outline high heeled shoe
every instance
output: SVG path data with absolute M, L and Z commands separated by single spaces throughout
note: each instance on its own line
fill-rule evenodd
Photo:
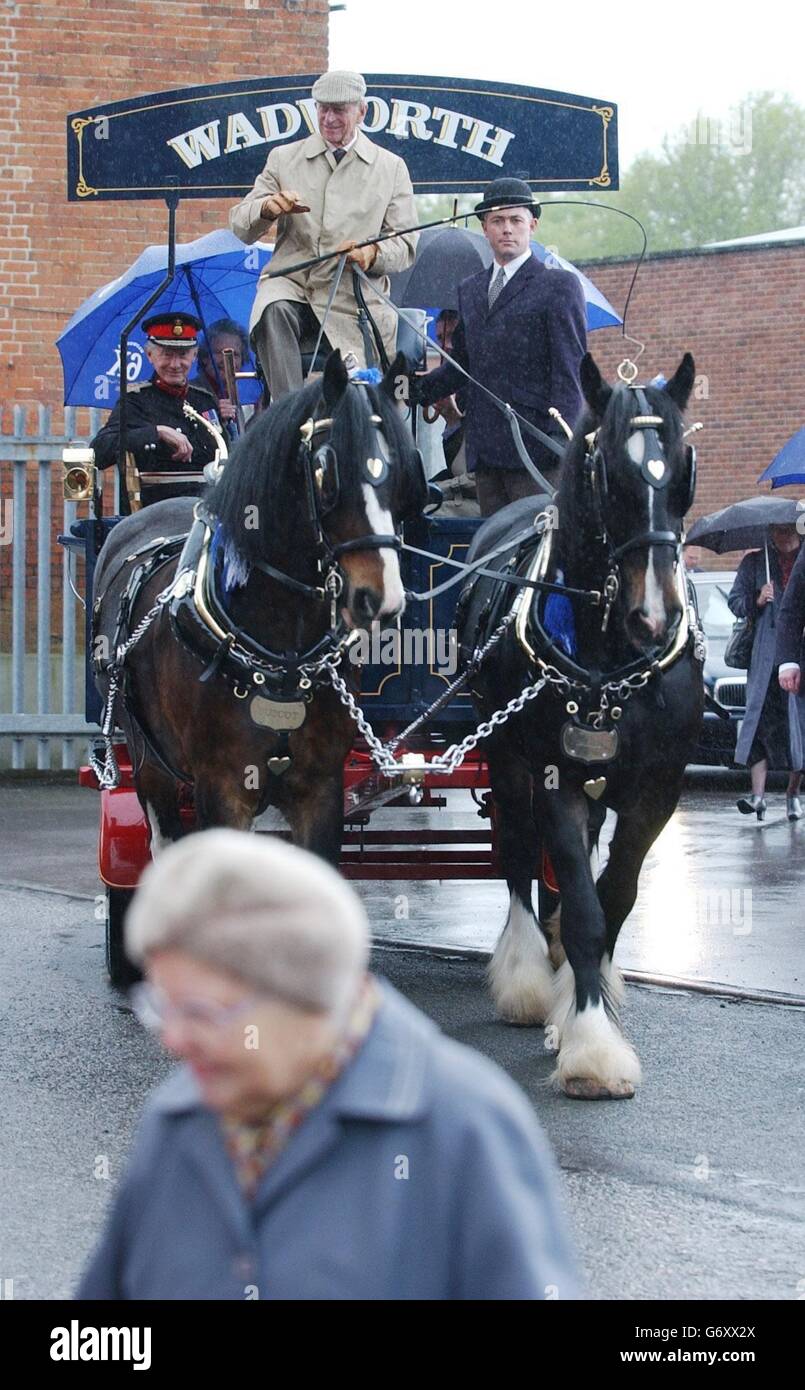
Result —
M 787 817 L 789 821 L 793 822 L 801 819 L 803 814 L 802 807 L 799 795 L 792 795 L 786 794 L 786 805 Z
M 751 795 L 742 797 L 737 800 L 737 809 L 743 814 L 747 815 L 756 814 L 758 821 L 762 821 L 765 817 L 766 811 L 766 802 L 764 797 L 753 794 Z

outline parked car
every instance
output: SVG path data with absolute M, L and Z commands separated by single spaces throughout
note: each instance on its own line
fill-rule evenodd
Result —
M 739 727 L 744 716 L 746 703 L 746 673 L 726 666 L 723 659 L 726 645 L 732 631 L 734 617 L 728 607 L 727 600 L 735 578 L 734 571 L 695 571 L 689 574 L 694 589 L 699 616 L 707 638 L 707 653 L 703 675 L 706 693 L 706 702 L 702 731 L 693 762 L 700 764 L 732 767 Z

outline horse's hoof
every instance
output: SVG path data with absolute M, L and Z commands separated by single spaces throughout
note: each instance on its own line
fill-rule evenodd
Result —
M 567 1096 L 574 1099 L 591 1100 L 630 1099 L 635 1095 L 635 1085 L 629 1081 L 609 1081 L 605 1083 L 583 1078 L 569 1078 L 562 1084 L 562 1088 Z

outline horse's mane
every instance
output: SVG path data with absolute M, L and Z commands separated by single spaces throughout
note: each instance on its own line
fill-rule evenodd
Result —
M 413 443 L 394 404 L 384 389 L 369 385 L 348 384 L 330 413 L 323 399 L 321 381 L 315 381 L 270 406 L 238 440 L 224 468 L 223 475 L 205 497 L 207 508 L 217 517 L 226 536 L 246 561 L 264 560 L 276 543 L 296 539 L 304 546 L 308 531 L 295 535 L 294 529 L 306 514 L 303 473 L 296 465 L 300 441 L 299 429 L 306 419 L 331 416 L 333 423 L 329 434 L 314 440 L 314 449 L 327 440 L 334 447 L 338 460 L 340 492 L 345 502 L 360 495 L 362 463 L 374 452 L 370 412 L 380 416 L 392 459 L 405 476 L 413 468 Z M 360 399 L 365 391 L 369 401 Z

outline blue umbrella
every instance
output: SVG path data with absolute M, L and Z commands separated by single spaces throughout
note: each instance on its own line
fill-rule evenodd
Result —
M 64 404 L 112 408 L 118 399 L 120 372 L 119 347 L 120 332 L 163 279 L 168 264 L 168 249 L 165 245 L 148 247 L 124 274 L 95 292 L 77 310 L 57 341 L 64 372 Z M 247 247 L 228 231 L 220 230 L 176 247 L 176 275 L 148 313 L 179 311 L 194 313 L 207 326 L 225 316 L 247 327 L 260 271 L 271 258 L 272 249 L 259 243 Z M 144 353 L 145 336 L 140 324 L 129 337 L 127 356 L 127 379 L 130 384 L 149 379 L 152 369 Z M 260 386 L 244 381 L 241 397 L 244 401 L 257 400 Z
M 538 258 L 549 268 L 559 267 L 574 274 L 581 283 L 587 307 L 587 326 L 590 331 L 602 328 L 621 325 L 623 321 L 621 317 L 588 277 L 567 260 L 548 250 L 539 243 L 531 242 L 532 249 Z
M 803 427 L 789 440 L 760 476 L 758 482 L 771 480 L 772 490 L 790 484 L 805 484 L 805 427 Z
M 420 236 L 415 263 L 410 269 L 391 276 L 391 296 L 398 305 L 419 308 L 436 305 L 445 308 L 456 308 L 458 283 L 474 273 L 491 265 L 493 254 L 486 237 L 481 233 L 462 228 L 436 229 L 425 230 Z M 550 268 L 560 267 L 573 273 L 581 283 L 587 307 L 587 330 L 620 325 L 623 320 L 592 282 L 570 262 L 549 251 L 538 242 L 532 242 L 531 247 L 538 259 Z

